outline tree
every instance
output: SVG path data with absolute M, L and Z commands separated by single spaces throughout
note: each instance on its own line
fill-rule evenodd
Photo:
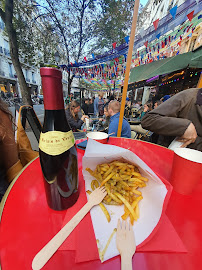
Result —
M 46 22 L 41 16 L 39 20 L 37 19 L 41 12 L 38 9 L 34 0 L 16 0 L 14 10 L 14 23 L 16 30 L 19 49 L 19 53 L 24 63 L 28 63 L 29 65 L 36 66 L 44 65 L 44 63 L 49 64 L 53 64 L 55 60 L 54 58 L 54 54 L 56 51 L 57 45 L 57 41 L 58 37 L 53 31 L 51 23 L 49 18 L 46 18 Z
M 0 10 L 0 15 L 5 25 L 7 34 L 8 34 L 10 48 L 10 52 L 13 65 L 15 69 L 18 79 L 21 90 L 23 102 L 24 104 L 28 104 L 32 105 L 29 88 L 27 86 L 21 66 L 19 59 L 18 45 L 17 38 L 16 30 L 14 26 L 13 19 L 13 15 L 14 7 L 13 0 L 5 0 L 5 8 L 3 11 L 3 3 L 1 0 L 0 5 L 1 3 Z
M 50 23 L 53 33 L 57 34 L 58 40 L 58 47 L 62 58 L 64 62 L 69 66 L 72 61 L 72 63 L 80 61 L 84 55 L 82 54 L 86 48 L 87 44 L 93 39 L 95 26 L 94 22 L 98 9 L 95 4 L 96 0 L 69 0 L 65 1 L 57 0 L 46 0 L 42 1 L 35 1 L 35 7 L 37 6 L 40 12 L 40 13 L 35 20 L 42 18 Z M 74 77 L 68 69 L 68 91 L 70 94 L 71 85 Z M 52 24 L 50 21 L 51 18 Z
M 112 43 L 117 42 L 117 44 L 121 44 L 125 42 L 124 37 L 126 37 L 130 32 L 132 20 L 134 3 L 134 0 L 100 0 L 101 11 L 102 9 L 101 15 L 97 18 L 96 25 L 96 34 L 97 38 L 96 43 L 96 50 L 104 49 L 104 50 L 108 49 L 112 49 Z

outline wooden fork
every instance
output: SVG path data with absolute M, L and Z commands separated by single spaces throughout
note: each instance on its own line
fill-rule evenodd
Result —
M 56 234 L 35 256 L 32 263 L 32 269 L 34 270 L 38 270 L 42 268 L 57 250 L 65 240 L 90 210 L 93 206 L 98 205 L 103 200 L 107 193 L 104 186 L 103 188 L 98 188 L 96 189 L 90 194 L 88 202 L 84 205 L 74 217 Z
M 134 234 L 132 226 L 127 221 L 123 221 L 122 223 L 122 225 L 120 220 L 118 220 L 117 228 L 116 243 L 117 248 L 121 256 L 121 270 L 132 270 L 132 258 L 136 250 L 136 246 Z

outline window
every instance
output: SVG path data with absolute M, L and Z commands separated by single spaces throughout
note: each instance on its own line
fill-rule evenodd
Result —
M 35 75 L 33 71 L 32 73 L 32 82 L 36 81 L 35 80 Z
M 13 75 L 12 64 L 11 63 L 7 63 L 9 64 L 9 76 L 12 77 L 13 77 Z

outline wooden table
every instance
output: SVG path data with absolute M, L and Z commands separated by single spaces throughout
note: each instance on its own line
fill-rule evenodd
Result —
M 30 270 L 32 261 L 35 255 L 45 243 L 46 244 L 61 227 L 66 211 L 57 212 L 48 208 L 46 201 L 39 160 L 38 158 L 24 168 L 26 169 L 13 181 L 1 205 L 0 247 L 0 259 L 2 270 Z M 198 186 L 191 196 L 183 196 L 173 191 L 167 209 L 166 214 L 172 223 L 187 249 L 189 253 L 160 253 L 156 252 L 146 253 L 136 253 L 133 259 L 133 266 L 135 270 L 191 270 L 202 269 L 202 220 L 201 216 L 202 202 L 202 182 Z M 171 171 L 173 156 L 173 151 L 167 149 L 147 142 L 123 138 L 116 138 L 110 137 L 108 143 L 129 149 L 134 152 L 144 161 L 157 173 L 164 178 L 169 179 Z M 74 260 L 75 256 L 75 251 L 57 251 L 55 254 L 43 268 L 45 270 L 64 270 L 68 269 L 79 270 L 109 270 L 120 269 L 120 257 L 118 256 L 102 264 L 99 260 L 83 263 L 76 264 Z M 79 174 L 81 178 L 82 171 L 82 159 L 84 152 L 83 150 L 78 150 Z

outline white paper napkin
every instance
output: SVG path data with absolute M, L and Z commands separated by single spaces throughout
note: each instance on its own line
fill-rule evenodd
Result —
M 173 150 L 177 148 L 180 148 L 183 144 L 183 142 L 178 141 L 178 138 L 175 138 L 168 147 L 168 149 Z
M 95 179 L 85 169 L 88 167 L 93 170 L 95 169 L 98 164 L 104 163 L 108 163 L 115 160 L 124 159 L 138 166 L 141 174 L 149 179 L 147 186 L 141 189 L 143 199 L 139 202 L 140 217 L 137 222 L 135 220 L 133 227 L 137 246 L 143 242 L 152 232 L 158 223 L 162 213 L 163 205 L 167 192 L 167 190 L 165 186 L 156 174 L 134 153 L 126 149 L 112 145 L 99 143 L 93 140 L 89 139 L 83 160 L 83 172 L 86 190 L 91 190 L 91 181 Z M 90 212 L 95 234 L 95 237 L 100 241 L 98 247 L 103 250 L 112 232 L 117 226 L 117 222 L 118 220 L 124 212 L 124 206 L 105 205 L 111 216 L 111 220 L 109 224 L 99 206 L 95 206 Z M 116 234 L 115 234 L 104 256 L 104 261 L 118 255 L 119 253 L 116 247 Z

